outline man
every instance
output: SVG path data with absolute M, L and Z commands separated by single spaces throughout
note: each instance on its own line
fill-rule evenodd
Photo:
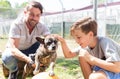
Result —
M 9 75 L 8 79 L 17 79 L 18 66 L 17 65 L 18 60 L 21 60 L 26 62 L 27 63 L 32 64 L 33 62 L 28 56 L 29 54 L 34 53 L 35 53 L 37 48 L 38 48 L 39 44 L 36 40 L 35 37 L 39 36 L 43 35 L 41 36 L 45 36 L 49 34 L 50 34 L 50 33 L 47 27 L 40 23 L 39 21 L 41 16 L 43 12 L 43 8 L 41 4 L 39 2 L 33 1 L 29 3 L 26 7 L 23 14 L 24 14 L 23 17 L 22 17 L 18 19 L 14 22 L 13 23 L 11 26 L 10 32 L 9 34 L 9 38 L 6 49 L 5 50 L 2 54 L 2 59 L 4 66 L 8 68 L 10 72 Z

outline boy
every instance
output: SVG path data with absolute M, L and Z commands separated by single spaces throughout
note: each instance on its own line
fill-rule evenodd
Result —
M 65 57 L 67 58 L 71 58 L 76 56 L 79 55 L 79 60 L 82 72 L 85 79 L 120 79 L 120 45 L 118 44 L 114 41 L 110 39 L 105 37 L 101 37 L 97 36 L 97 24 L 95 20 L 90 17 L 86 17 L 88 18 L 83 18 L 83 19 L 78 21 L 73 24 L 70 30 L 71 35 L 72 35 L 75 40 L 80 46 L 81 47 L 79 47 L 73 51 L 70 50 L 66 44 L 65 40 L 60 36 L 59 35 L 55 35 L 55 36 L 61 43 L 62 49 Z

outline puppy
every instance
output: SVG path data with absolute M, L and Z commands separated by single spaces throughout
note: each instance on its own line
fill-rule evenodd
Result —
M 46 36 L 45 38 L 37 37 L 36 38 L 39 43 L 40 41 L 40 45 L 35 54 L 34 56 L 34 54 L 32 55 L 33 59 L 35 62 L 35 69 L 32 68 L 30 69 L 28 64 L 26 65 L 24 70 L 23 77 L 21 78 L 25 79 L 25 76 L 32 71 L 33 71 L 34 76 L 35 75 L 39 73 L 45 71 L 49 66 L 50 71 L 49 69 L 49 75 L 52 76 L 54 75 L 54 68 L 57 55 L 56 51 L 58 47 L 58 40 L 52 36 L 50 35 Z M 34 57 L 35 55 L 35 59 Z

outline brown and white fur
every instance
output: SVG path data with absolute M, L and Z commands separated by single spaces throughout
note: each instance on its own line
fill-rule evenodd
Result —
M 58 40 L 52 36 L 50 35 L 46 36 L 45 38 L 37 37 L 36 38 L 39 43 L 40 41 L 40 45 L 35 54 L 35 66 L 36 64 L 35 69 L 31 68 L 30 70 L 29 65 L 26 64 L 24 70 L 22 79 L 25 79 L 27 75 L 31 72 L 33 72 L 34 76 L 35 75 L 46 70 L 48 67 L 50 68 L 49 73 L 50 76 L 53 76 L 54 74 L 54 68 L 57 55 L 56 51 L 58 47 Z M 43 66 L 40 66 L 41 65 Z

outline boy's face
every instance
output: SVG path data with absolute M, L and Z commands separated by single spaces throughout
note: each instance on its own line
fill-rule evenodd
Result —
M 74 38 L 79 45 L 83 48 L 84 48 L 90 45 L 92 37 L 93 37 L 93 33 L 91 32 L 90 32 L 87 34 L 83 33 L 80 29 L 78 30 L 74 30 Z
M 41 12 L 38 8 L 32 7 L 27 11 L 24 11 L 26 21 L 31 27 L 35 27 L 36 25 L 39 21 L 41 14 Z

